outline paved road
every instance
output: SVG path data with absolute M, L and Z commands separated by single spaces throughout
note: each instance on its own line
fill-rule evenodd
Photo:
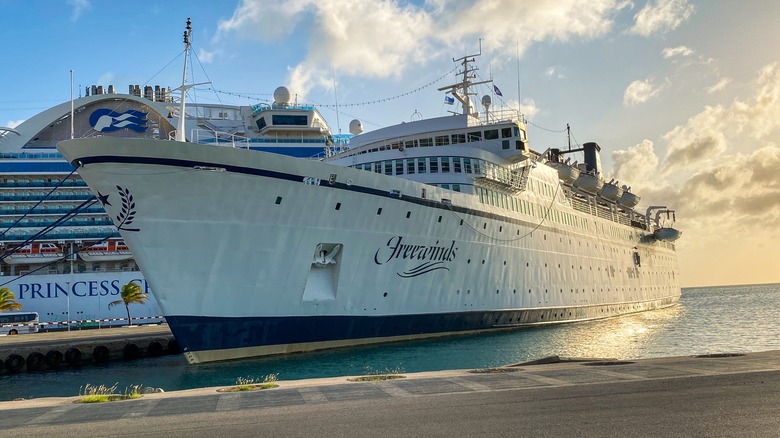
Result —
M 281 382 L 278 389 L 250 392 L 215 392 L 215 388 L 147 395 L 138 400 L 88 405 L 75 403 L 72 397 L 0 403 L 2 418 L 0 437 L 39 436 L 158 436 L 162 437 L 321 436 L 364 437 L 368 436 L 583 437 L 776 437 L 780 436 L 780 350 L 734 357 L 700 358 L 685 357 L 640 360 L 632 363 L 603 363 L 569 362 L 511 367 L 513 372 L 473 373 L 466 371 L 409 374 L 403 379 L 374 382 L 349 382 L 344 378 Z

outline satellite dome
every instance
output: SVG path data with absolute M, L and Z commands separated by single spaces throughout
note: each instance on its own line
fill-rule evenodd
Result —
M 282 105 L 288 105 L 290 101 L 291 95 L 290 90 L 283 86 L 279 86 L 274 92 L 274 96 L 275 104 Z
M 349 132 L 355 135 L 357 135 L 363 132 L 362 123 L 359 119 L 354 119 L 350 122 L 349 127 Z
M 488 107 L 491 105 L 492 101 L 491 97 L 488 95 L 484 95 L 481 101 L 483 106 L 487 108 Z

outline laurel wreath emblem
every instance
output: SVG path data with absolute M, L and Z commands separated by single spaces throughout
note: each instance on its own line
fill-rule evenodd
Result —
M 129 190 L 118 185 L 116 187 L 121 200 L 121 211 L 116 218 L 119 223 L 117 227 L 119 230 L 130 231 L 140 231 L 140 229 L 134 228 L 127 228 L 126 225 L 132 224 L 136 214 L 134 199 Z

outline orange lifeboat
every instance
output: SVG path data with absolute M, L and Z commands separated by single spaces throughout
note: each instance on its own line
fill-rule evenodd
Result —
M 64 257 L 64 253 L 60 247 L 53 243 L 30 243 L 19 248 L 5 258 L 4 262 L 11 265 L 24 264 L 40 264 L 52 262 L 60 259 Z
M 108 261 L 117 261 L 126 260 L 132 258 L 132 255 L 129 249 L 123 240 L 109 240 L 85 247 L 79 250 L 79 257 L 85 261 L 91 262 Z

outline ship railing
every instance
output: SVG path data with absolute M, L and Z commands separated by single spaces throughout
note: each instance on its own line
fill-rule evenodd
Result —
M 220 146 L 229 146 L 235 148 L 240 148 L 249 149 L 251 141 L 248 137 L 238 135 L 225 132 L 199 129 L 192 129 L 191 142 L 195 143 L 212 144 Z
M 629 215 L 616 206 L 606 206 L 601 204 L 596 201 L 586 200 L 573 196 L 569 198 L 574 209 L 590 215 L 594 216 L 624 225 L 642 228 L 644 227 L 639 216 L 634 217 L 633 221 Z
M 314 111 L 316 107 L 308 105 L 280 105 L 276 104 L 258 103 L 260 104 L 251 105 L 250 107 L 252 110 L 252 115 L 257 115 L 265 111 L 274 110 L 287 110 L 310 111 Z
M 510 122 L 519 121 L 525 124 L 524 116 L 519 110 L 515 108 L 504 107 L 487 111 L 487 124 L 499 123 L 504 122 Z

